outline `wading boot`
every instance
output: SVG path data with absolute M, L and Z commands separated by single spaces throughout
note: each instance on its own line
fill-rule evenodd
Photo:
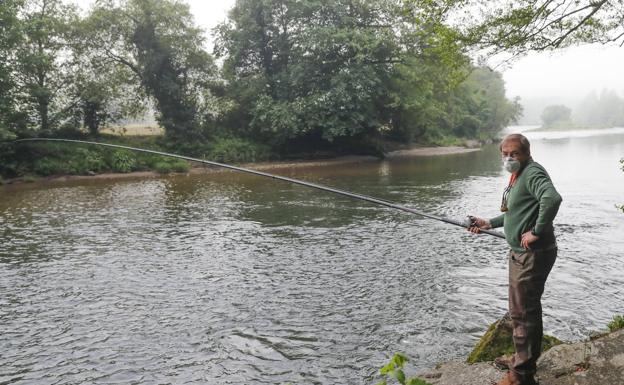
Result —
M 532 376 L 528 379 L 523 379 L 512 371 L 510 371 L 495 385 L 538 385 L 538 383 L 534 380 Z

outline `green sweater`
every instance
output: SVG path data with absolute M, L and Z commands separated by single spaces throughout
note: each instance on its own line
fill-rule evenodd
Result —
M 490 220 L 492 228 L 504 226 L 504 231 L 506 239 L 512 250 L 519 252 L 525 251 L 520 243 L 522 234 L 533 229 L 534 233 L 539 236 L 539 240 L 530 244 L 530 248 L 536 250 L 550 248 L 556 245 L 553 226 L 553 221 L 563 200 L 554 187 L 548 174 L 544 168 L 530 158 L 527 164 L 521 171 L 508 195 L 507 202 L 508 211 Z

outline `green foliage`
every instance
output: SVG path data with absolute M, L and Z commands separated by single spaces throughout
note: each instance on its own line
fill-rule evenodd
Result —
M 269 159 L 270 153 L 269 148 L 264 145 L 251 142 L 251 141 L 239 138 L 218 138 L 214 143 L 208 157 L 218 162 L 251 162 Z
M 186 3 L 169 0 L 128 0 L 118 5 L 113 0 L 97 2 L 89 17 L 89 25 L 93 35 L 89 49 L 92 56 L 123 66 L 137 77 L 146 93 L 154 99 L 158 113 L 157 119 L 163 127 L 170 143 L 190 142 L 206 140 L 205 120 L 210 121 L 206 115 L 209 109 L 203 104 L 211 100 L 210 91 L 216 69 L 211 56 L 204 51 L 202 31 L 196 27 Z
M 112 150 L 106 147 L 84 146 L 78 146 L 61 143 L 54 143 L 44 142 L 19 146 L 17 153 L 8 157 L 16 160 L 18 167 L 10 163 L 2 163 L 0 171 L 6 175 L 13 177 L 34 174 L 43 176 L 64 175 L 87 175 L 104 172 L 120 172 L 124 173 L 141 170 L 154 170 L 162 173 L 177 172 L 187 172 L 190 168 L 189 163 L 183 160 L 160 156 L 132 152 L 128 150 Z M 160 150 L 152 140 L 144 140 L 140 138 L 118 138 L 107 141 L 126 145 Z
M 464 143 L 460 138 L 455 136 L 442 134 L 435 131 L 431 130 L 426 132 L 422 140 L 425 144 L 429 145 L 438 146 L 460 146 Z
M 174 159 L 169 161 L 164 160 L 156 162 L 153 166 L 153 169 L 157 172 L 164 174 L 173 172 L 182 173 L 188 172 L 190 168 L 188 162 L 178 159 Z
M 608 327 L 611 332 L 622 329 L 624 328 L 624 316 L 622 315 L 615 315 L 612 321 L 608 323 Z
M 403 18 L 392 6 L 390 1 L 373 1 L 351 2 L 343 0 L 331 2 L 266 0 L 255 2 L 238 2 L 230 14 L 230 20 L 218 27 L 216 53 L 225 58 L 224 67 L 225 76 L 232 86 L 228 96 L 237 102 L 232 110 L 230 122 L 234 134 L 259 140 L 275 147 L 285 146 L 289 139 L 312 134 L 329 142 L 341 137 L 351 136 L 374 131 L 381 123 L 383 111 L 378 104 L 385 94 L 385 85 L 392 63 L 401 55 L 399 29 L 407 34 L 403 27 Z M 249 128 L 248 132 L 236 129 L 241 127 Z
M 403 368 L 408 359 L 407 357 L 397 352 L 386 365 L 380 369 L 380 374 L 385 378 L 376 385 L 388 385 L 388 379 L 392 380 L 392 379 L 396 380 L 399 384 L 404 385 L 431 385 L 423 380 L 415 377 L 407 378 L 403 370 Z
M 66 114 L 69 102 L 64 96 L 67 73 L 64 69 L 64 52 L 68 45 L 68 37 L 69 27 L 77 18 L 75 6 L 66 4 L 61 0 L 24 0 L 20 7 L 19 30 L 21 37 L 12 54 L 14 58 L 13 70 L 15 74 L 17 92 L 15 97 L 25 115 L 28 128 L 40 133 L 48 134 L 60 126 Z
M 216 54 L 224 58 L 224 75 L 230 85 L 225 96 L 234 102 L 224 122 L 233 135 L 268 144 L 282 153 L 300 138 L 320 144 L 348 143 L 343 138 L 380 137 L 403 141 L 428 140 L 454 136 L 469 137 L 492 137 L 519 114 L 519 103 L 506 100 L 501 75 L 487 69 L 472 68 L 454 30 L 443 25 L 442 11 L 428 2 L 406 2 L 402 5 L 390 0 L 377 1 L 369 0 L 356 2 L 341 0 L 332 2 L 267 0 L 237 2 L 230 14 L 230 20 L 217 28 Z
M 557 124 L 565 124 L 571 122 L 571 109 L 565 106 L 561 105 L 552 105 L 546 107 L 543 111 L 541 115 L 542 122 L 545 127 L 551 127 Z
M 98 29 L 97 17 L 86 17 L 73 24 L 71 31 L 71 54 L 67 66 L 70 70 L 68 92 L 74 101 L 74 106 L 71 111 L 76 122 L 81 122 L 91 135 L 97 135 L 101 127 L 125 118 L 134 118 L 145 112 L 147 102 L 145 93 L 141 86 L 140 78 L 127 66 L 116 61 L 104 60 L 98 56 L 99 51 L 91 48 L 94 42 L 102 39 L 102 31 Z
M 13 53 L 20 40 L 18 13 L 20 2 L 15 0 L 7 0 L 2 2 L 2 6 L 0 6 L 0 110 L 0 140 L 10 140 L 15 138 L 15 134 L 17 130 L 16 124 L 16 120 L 19 120 L 16 108 L 16 80 L 12 74 L 14 63 L 10 60 Z
M 35 160 L 33 170 L 39 175 L 47 176 L 51 175 L 55 175 L 66 174 L 68 170 L 67 164 L 63 161 L 58 159 L 53 159 L 44 158 Z
M 115 150 L 110 153 L 109 165 L 111 166 L 112 171 L 116 172 L 127 173 L 135 170 L 136 164 L 136 160 L 134 157 L 133 153 L 126 150 Z
M 416 141 L 446 145 L 459 143 L 456 138 L 491 139 L 520 113 L 518 101 L 506 100 L 501 74 L 472 64 L 466 53 L 465 36 L 447 22 L 448 11 L 463 7 L 465 2 L 447 0 L 440 2 L 409 0 L 369 0 L 355 1 L 281 0 L 237 1 L 226 22 L 216 28 L 215 53 L 223 59 L 223 70 L 220 75 L 211 55 L 204 50 L 203 32 L 196 26 L 187 4 L 173 0 L 98 0 L 83 18 L 73 7 L 60 0 L 5 0 L 0 12 L 0 140 L 33 135 L 78 135 L 84 127 L 95 137 L 103 124 L 145 112 L 148 100 L 154 104 L 158 121 L 167 134 L 160 147 L 191 155 L 207 156 L 224 161 L 250 161 L 266 159 L 272 154 L 292 156 L 325 153 L 364 153 L 382 155 L 376 143 L 385 140 L 408 142 Z M 98 172 L 110 169 L 124 171 L 154 167 L 141 157 L 113 159 L 100 153 L 99 158 L 73 162 L 41 161 L 36 170 L 47 173 L 62 169 L 72 173 Z M 27 166 L 3 156 L 2 172 L 6 174 L 22 173 L 35 162 L 20 158 Z M 526 22 L 529 11 L 513 14 Z
M 109 170 L 110 168 L 100 149 L 77 147 L 68 152 L 66 145 L 44 143 L 30 147 L 23 152 L 33 161 L 21 173 L 33 172 L 38 175 L 46 176 L 57 175 L 84 175 Z
M 492 54 L 503 52 L 518 54 L 534 50 L 538 51 L 562 48 L 577 43 L 595 43 L 624 42 L 624 15 L 621 11 L 622 4 L 618 1 L 538 0 L 517 0 L 506 2 L 496 2 L 481 0 L 468 2 L 450 0 L 446 11 L 464 15 L 457 22 L 463 26 L 464 38 L 466 42 Z
M 500 130 L 516 119 L 521 110 L 518 101 L 508 101 L 505 96 L 504 83 L 500 74 L 485 68 L 470 66 L 456 46 L 455 59 L 451 64 L 445 66 L 444 62 L 433 59 L 442 55 L 432 48 L 431 58 L 415 58 L 410 61 L 410 65 L 398 65 L 391 96 L 392 120 L 392 127 L 389 134 L 395 138 L 404 141 L 419 141 L 432 144 L 447 145 L 455 145 L 461 142 L 458 138 L 468 138 L 485 140 L 495 138 Z M 445 47 L 445 54 L 450 56 L 452 47 Z

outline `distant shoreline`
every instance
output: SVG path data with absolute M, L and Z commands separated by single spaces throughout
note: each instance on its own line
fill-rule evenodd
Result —
M 263 162 L 238 164 L 240 167 L 263 171 L 269 170 L 274 171 L 301 168 L 330 167 L 339 165 L 363 163 L 381 161 L 375 156 L 351 155 L 325 159 Z M 140 178 L 152 178 L 167 175 L 153 171 L 136 171 L 127 173 L 104 173 L 92 175 L 57 175 L 46 177 L 41 177 L 34 180 L 26 180 L 22 177 L 4 180 L 4 187 L 11 185 L 21 185 L 26 184 L 31 185 L 86 180 L 116 180 Z M 481 147 L 471 148 L 459 146 L 429 147 L 414 146 L 410 148 L 392 151 L 386 155 L 386 159 L 393 159 L 457 154 L 480 151 Z M 198 165 L 191 168 L 186 174 L 210 174 L 229 170 L 213 167 L 206 167 Z
M 558 132 L 567 131 L 596 130 L 594 131 L 622 128 L 617 126 L 601 127 L 589 126 L 567 125 L 563 125 L 561 126 L 550 126 L 546 127 L 542 126 L 534 127 L 526 130 L 523 132 L 532 132 L 536 131 L 543 132 Z

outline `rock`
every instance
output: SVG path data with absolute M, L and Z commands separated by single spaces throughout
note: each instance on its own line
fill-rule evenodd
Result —
M 435 369 L 419 374 L 418 377 L 433 385 L 486 385 L 495 384 L 503 378 L 504 372 L 497 369 L 490 363 L 480 362 L 482 363 L 471 364 L 463 362 L 449 362 L 440 365 Z
M 624 385 L 624 328 L 604 335 L 595 339 L 576 343 L 562 343 L 551 348 L 542 355 L 538 361 L 537 375 L 540 385 Z M 440 365 L 435 369 L 424 372 L 417 375 L 433 385 L 487 385 L 496 384 L 506 373 L 495 368 L 491 362 L 483 362 L 472 364 L 464 362 L 449 362 Z
M 552 348 L 541 357 L 538 362 L 538 377 L 542 385 L 624 385 L 624 329 L 622 329 L 588 341 L 569 344 L 563 344 Z
M 502 318 L 491 325 L 470 354 L 467 360 L 468 363 L 472 363 L 489 361 L 493 361 L 497 357 L 505 355 L 511 356 L 515 351 L 512 338 L 512 329 L 511 318 L 507 312 Z M 542 353 L 554 346 L 562 343 L 561 341 L 551 336 L 544 335 L 542 342 Z

